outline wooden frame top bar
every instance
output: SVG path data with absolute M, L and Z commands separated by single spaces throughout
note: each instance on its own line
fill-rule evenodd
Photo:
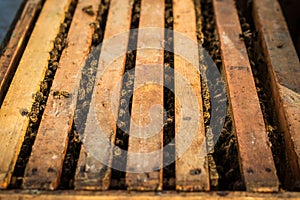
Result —
M 215 10 L 216 22 L 218 32 L 220 40 L 223 69 L 226 79 L 229 96 L 229 100 L 231 108 L 235 133 L 237 138 L 240 167 L 247 191 L 256 192 L 274 192 L 279 190 L 279 183 L 268 138 L 258 97 L 246 48 L 244 42 L 240 40 L 239 35 L 242 32 L 234 0 L 213 0 Z
M 157 199 L 166 200 L 182 200 L 186 199 L 197 200 L 280 200 L 278 199 L 287 200 L 300 200 L 300 194 L 295 192 L 273 193 L 260 193 L 238 192 L 221 191 L 217 192 L 194 192 L 190 193 L 184 192 L 143 192 L 121 191 L 116 191 L 112 190 L 110 191 L 97 192 L 85 191 L 67 191 L 45 192 L 41 191 L 36 194 L 32 194 L 31 192 L 17 191 L 10 191 L 0 192 L 0 198 L 2 199 L 17 200 L 21 199 L 26 200 L 38 199 L 53 200 L 115 200 L 159 200 Z

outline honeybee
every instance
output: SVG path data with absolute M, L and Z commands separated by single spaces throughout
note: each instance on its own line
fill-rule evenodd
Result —
M 95 12 L 93 10 L 93 6 L 91 5 L 84 7 L 82 9 L 83 12 L 91 16 L 94 16 L 95 14 Z
M 61 99 L 59 98 L 61 97 L 69 98 L 70 97 L 70 93 L 66 91 L 57 91 L 57 90 L 53 92 L 54 99 L 55 98 Z

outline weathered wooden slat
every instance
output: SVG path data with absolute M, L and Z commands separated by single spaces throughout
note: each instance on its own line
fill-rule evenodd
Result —
M 166 200 L 172 199 L 177 200 L 185 199 L 204 200 L 269 200 L 280 200 L 278 199 L 287 200 L 300 200 L 299 193 L 294 192 L 272 193 L 259 193 L 237 192 L 208 192 L 210 193 L 202 192 L 194 192 L 190 193 L 184 192 L 180 193 L 173 191 L 168 191 L 161 193 L 153 192 L 113 191 L 114 192 L 108 191 L 94 192 L 84 191 L 64 191 L 50 192 L 52 193 L 42 191 L 37 194 L 31 194 L 27 192 L 15 191 L 6 191 L 0 193 L 0 198 L 2 199 L 17 200 L 21 199 L 26 200 L 38 199 L 53 200 L 100 200 L 126 200 L 130 199 L 135 200 L 155 200 L 159 199 Z
M 245 183 L 247 191 L 262 192 L 267 192 L 278 191 L 279 185 L 274 164 L 272 155 L 258 98 L 244 42 L 239 39 L 239 34 L 241 30 L 237 12 L 234 0 L 222 0 L 224 1 L 213 0 L 216 18 L 216 22 L 220 41 L 224 72 L 226 78 L 233 118 L 234 128 L 238 143 L 239 158 L 241 170 Z
M 129 140 L 128 145 L 127 164 L 126 183 L 129 190 L 162 190 L 162 173 L 163 151 L 163 83 L 164 77 L 163 62 L 164 50 L 163 52 L 164 30 L 164 0 L 153 1 L 151 0 L 143 0 L 141 4 L 141 10 L 137 48 L 134 89 L 132 105 Z
M 21 57 L 27 41 L 26 41 L 34 22 L 34 20 L 37 16 L 39 10 L 43 0 L 30 0 L 26 2 L 23 11 L 11 35 L 12 35 L 8 43 L 4 52 L 1 56 L 0 61 L 0 105 L 3 100 L 6 92 L 9 86 L 9 83 L 17 67 L 18 62 Z
M 59 31 L 60 25 L 63 21 L 65 16 L 65 12 L 71 1 L 69 0 L 55 0 L 46 2 L 34 29 L 11 84 L 0 110 L 0 188 L 6 188 L 10 180 L 26 131 L 30 119 L 26 115 L 22 115 L 22 111 L 26 110 L 30 112 L 32 106 L 34 94 L 38 91 L 39 85 L 43 78 L 47 68 L 48 63 L 49 53 L 53 47 L 53 42 L 56 36 Z
M 132 0 L 111 0 L 105 31 L 104 39 L 99 60 L 99 64 L 94 91 L 94 95 L 88 115 L 84 133 L 83 148 L 81 149 L 75 181 L 75 189 L 94 190 L 107 190 L 110 184 L 111 169 L 107 166 L 111 164 L 113 155 L 112 153 L 113 149 L 111 145 L 114 143 L 116 134 L 116 117 L 118 114 L 118 109 L 117 109 L 120 97 L 119 94 L 121 85 L 119 83 L 122 79 L 125 67 L 126 54 L 129 38 L 130 21 L 133 3 Z M 114 91 L 118 91 L 118 95 L 114 96 Z
M 209 177 L 207 157 L 206 142 L 204 126 L 201 90 L 198 49 L 196 33 L 196 19 L 193 0 L 184 1 L 174 0 L 173 3 L 174 27 L 174 51 L 182 53 L 181 55 L 175 54 L 174 63 L 174 67 L 175 73 L 174 77 L 175 81 L 175 122 L 176 152 L 177 156 L 176 163 L 176 189 L 179 190 L 189 191 L 202 190 L 209 190 Z M 178 33 L 182 34 L 189 39 L 184 40 L 178 36 Z M 196 109 L 198 110 L 194 112 L 189 112 Z M 185 59 L 189 57 L 189 61 Z M 190 142 L 187 141 L 191 138 Z
M 255 0 L 253 4 L 253 10 L 254 20 L 256 27 L 259 32 L 259 37 L 268 67 L 268 71 L 271 78 L 271 82 L 273 97 L 275 104 L 276 113 L 279 119 L 281 131 L 284 133 L 286 148 L 287 153 L 286 154 L 289 167 L 290 168 L 287 174 L 285 183 L 292 189 L 300 188 L 300 105 L 300 66 L 298 57 L 294 47 L 285 21 L 279 4 L 277 1 L 264 0 Z
M 72 127 L 75 104 L 74 100 L 77 96 L 77 90 L 79 82 L 79 74 L 89 51 L 92 39 L 93 29 L 90 24 L 96 20 L 96 15 L 90 16 L 83 12 L 82 9 L 88 6 L 92 6 L 93 9 L 97 9 L 100 2 L 100 0 L 79 0 L 68 35 L 68 47 L 63 51 L 52 87 L 52 92 L 48 99 L 44 114 L 37 135 L 28 164 L 27 165 L 23 181 L 23 187 L 30 189 L 48 189 L 52 190 L 57 188 L 61 176 L 64 159 L 68 141 L 68 134 Z M 54 92 L 58 93 L 62 91 L 71 95 L 67 98 L 61 95 L 62 96 L 53 96 Z

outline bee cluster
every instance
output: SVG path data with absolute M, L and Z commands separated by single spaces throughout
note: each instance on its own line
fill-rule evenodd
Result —
M 104 35 L 104 31 L 106 23 L 109 8 L 110 2 L 110 0 L 102 0 L 98 10 L 96 21 L 90 24 L 94 29 L 94 33 L 92 37 L 92 45 L 95 47 L 100 44 L 103 40 Z M 86 8 L 84 12 L 88 12 Z
M 164 117 L 164 135 L 163 142 L 164 147 L 168 144 L 168 148 L 164 148 L 163 158 L 164 165 L 163 172 L 163 184 L 165 189 L 175 189 L 175 163 L 173 162 L 176 158 L 175 157 L 175 104 L 174 83 L 174 49 L 173 45 L 174 41 L 174 36 L 172 31 L 166 31 L 165 34 L 164 42 L 165 47 L 164 56 L 164 110 L 165 108 Z M 165 0 L 165 28 L 173 31 L 173 25 L 174 21 L 173 14 L 173 6 L 171 0 Z M 172 52 L 166 51 L 171 50 Z
M 74 124 L 71 132 L 69 136 L 69 143 L 64 162 L 60 186 L 59 184 L 59 189 L 74 189 L 74 176 L 79 155 L 81 147 L 81 143 L 83 136 L 87 115 L 89 111 L 95 82 L 98 65 L 98 62 L 101 49 L 99 44 L 103 41 L 104 33 L 106 22 L 110 1 L 108 0 L 102 0 L 98 8 L 97 16 L 96 21 L 90 24 L 94 28 L 94 32 L 92 38 L 92 44 L 90 52 L 84 66 L 82 70 L 80 84 L 78 91 L 77 102 L 75 112 L 74 120 Z M 93 7 L 87 6 L 81 10 L 89 15 L 94 15 Z M 66 98 L 66 95 L 60 91 L 57 94 Z
M 216 28 L 214 13 L 212 2 L 212 0 L 200 0 L 200 8 L 201 6 L 200 16 L 196 17 L 198 18 L 197 22 L 198 26 L 202 27 L 202 34 L 198 35 L 198 40 L 200 40 L 200 44 L 209 52 L 209 54 L 216 64 L 219 69 L 221 69 L 222 65 L 221 55 L 220 50 L 220 44 Z M 196 12 L 200 12 L 197 10 L 196 8 Z
M 211 114 L 212 110 L 211 99 L 216 97 L 224 91 L 218 91 L 226 88 L 219 86 L 221 85 L 220 80 L 210 80 L 216 82 L 213 85 L 205 80 L 203 75 L 201 81 L 203 104 L 204 118 L 208 152 L 208 162 L 210 173 L 211 187 L 215 189 L 230 190 L 239 188 L 241 184 L 241 177 L 239 168 L 236 137 L 233 132 L 232 121 L 228 110 L 225 120 L 225 124 L 219 135 L 216 135 L 215 131 L 215 127 L 210 126 L 211 122 Z M 222 68 L 222 63 L 220 49 L 220 44 L 216 28 L 213 5 L 211 0 L 200 0 L 200 6 L 196 6 L 198 1 L 195 1 L 196 7 L 200 7 L 202 10 L 196 9 L 197 17 L 197 28 L 202 30 L 197 32 L 198 36 L 198 41 L 208 53 L 220 71 Z M 204 62 L 200 64 L 201 68 L 201 74 L 207 74 L 208 67 L 204 60 Z M 210 73 L 210 78 L 218 77 L 214 73 Z M 226 96 L 217 101 L 226 101 Z M 217 118 L 212 120 L 219 120 L 221 124 L 222 119 Z
M 134 88 L 134 83 L 136 55 L 136 51 L 138 35 L 138 31 L 131 31 L 129 36 L 128 49 L 126 56 L 125 71 L 123 77 L 122 84 L 120 92 L 120 98 L 118 114 L 116 135 L 115 144 L 116 145 L 113 152 L 113 166 L 116 166 L 123 171 L 113 170 L 112 169 L 111 188 L 116 189 L 123 189 L 126 187 L 125 182 L 125 176 L 127 157 L 126 153 L 128 149 L 128 144 L 131 114 L 132 99 Z M 131 24 L 130 29 L 137 29 L 139 24 L 140 14 L 141 0 L 134 0 L 132 14 L 131 19 Z
M 117 124 L 118 130 L 119 128 L 122 133 L 123 136 L 125 134 L 126 138 L 129 132 L 130 118 L 130 113 L 129 113 L 131 105 L 131 99 L 133 94 L 134 80 L 134 70 L 129 70 L 124 73 L 123 78 L 123 84 L 122 88 L 120 92 L 120 103 L 119 107 Z M 119 138 L 119 140 L 116 140 L 116 145 L 120 145 L 120 146 L 124 145 Z M 135 62 L 129 59 L 128 63 L 130 68 L 131 68 L 133 63 L 129 63 L 131 62 Z M 135 54 L 132 52 L 128 52 L 128 54 Z
M 58 187 L 60 189 L 70 189 L 74 187 L 74 177 L 78 160 L 80 152 L 81 142 L 79 135 L 75 129 L 76 128 L 72 128 L 71 132 L 69 134 L 69 139 L 67 151 L 64 162 L 62 171 L 62 175 L 60 183 Z
M 214 159 L 216 163 L 217 170 L 220 175 L 219 185 L 219 189 L 224 190 L 224 189 L 233 190 L 244 190 L 245 188 L 244 182 L 242 180 L 241 174 L 238 161 L 238 156 L 237 141 L 233 131 L 233 123 L 231 117 L 230 111 L 229 109 L 225 119 L 225 123 L 223 129 L 221 133 L 218 141 L 215 146 Z
M 74 127 L 78 133 L 82 140 L 83 133 L 85 128 L 85 124 L 88 112 L 89 112 L 90 104 L 95 83 L 95 80 L 98 66 L 98 62 L 100 54 L 101 49 L 101 45 L 98 45 L 103 41 L 104 33 L 110 2 L 109 0 L 102 0 L 98 8 L 96 20 L 89 25 L 94 28 L 94 32 L 92 38 L 92 43 L 89 56 L 88 56 L 82 69 L 80 83 L 78 91 L 77 102 L 75 111 L 74 122 L 76 126 Z M 87 9 L 93 9 L 89 6 L 82 8 L 83 12 L 86 12 Z
M 215 134 L 215 127 L 211 126 L 211 121 L 222 119 L 212 117 L 213 109 L 212 99 L 224 92 L 217 89 L 220 81 L 216 77 L 215 84 L 209 83 L 202 74 L 207 74 L 208 68 L 199 50 L 200 59 L 201 85 L 203 104 L 203 113 L 208 153 L 207 160 L 209 167 L 211 185 L 212 189 L 229 190 L 245 190 L 239 167 L 237 143 L 234 131 L 230 108 L 227 109 L 225 123 L 219 136 Z M 90 24 L 94 29 L 91 49 L 93 53 L 89 55 L 83 68 L 78 94 L 74 120 L 74 126 L 69 134 L 69 141 L 63 168 L 59 189 L 73 189 L 73 180 L 80 151 L 83 133 L 95 83 L 99 57 L 101 49 L 99 45 L 103 40 L 110 0 L 102 0 L 98 9 L 96 21 Z M 53 43 L 53 48 L 49 53 L 48 69 L 46 71 L 44 79 L 41 83 L 38 92 L 33 95 L 34 101 L 31 110 L 21 109 L 20 114 L 29 118 L 29 124 L 19 157 L 16 165 L 11 183 L 11 188 L 20 188 L 24 172 L 46 103 L 59 62 L 62 51 L 67 47 L 67 35 L 78 0 L 73 0 L 69 9 L 66 13 L 64 22 L 60 26 L 59 32 Z M 240 11 L 239 16 L 242 29 L 242 33 L 238 36 L 244 41 L 246 45 L 265 122 L 278 174 L 284 174 L 284 150 L 283 137 L 276 126 L 277 121 L 272 112 L 272 108 L 266 102 L 272 102 L 271 95 L 268 91 L 269 86 L 265 76 L 267 72 L 264 58 L 258 49 L 262 48 L 256 40 L 257 34 L 248 19 Z M 134 70 L 136 59 L 136 51 L 138 32 L 132 31 L 129 38 L 128 49 L 126 56 L 125 70 L 121 86 L 118 118 L 116 123 L 117 129 L 112 164 L 123 170 L 119 171 L 112 168 L 111 189 L 126 189 L 125 180 L 129 131 L 130 127 L 132 99 L 134 88 Z M 163 174 L 163 181 L 164 189 L 175 189 L 175 162 L 165 166 L 165 164 L 175 160 L 175 105 L 174 82 L 174 53 L 165 50 L 164 55 L 164 132 L 163 145 L 171 147 L 164 149 L 163 159 L 164 163 Z M 220 50 L 220 45 L 216 28 L 212 0 L 194 0 L 196 16 L 197 34 L 198 43 L 206 49 L 221 72 L 222 64 Z M 173 9 L 172 0 L 165 0 L 165 28 L 173 31 Z M 131 29 L 138 29 L 141 6 L 141 0 L 133 0 L 133 9 L 131 19 Z M 166 49 L 173 50 L 174 37 L 171 31 L 166 31 L 164 44 Z M 53 98 L 69 98 L 70 94 L 66 91 L 52 91 Z M 95 13 L 91 6 L 86 6 L 81 10 L 92 17 Z M 189 171 L 191 175 L 202 173 L 199 169 Z M 218 101 L 227 101 L 222 98 Z
M 198 1 L 194 1 L 196 14 L 197 18 L 196 25 L 197 23 L 197 35 L 198 43 L 208 50 L 214 61 L 220 58 L 219 51 L 219 42 L 216 37 L 215 32 L 215 27 L 212 11 L 207 10 L 203 10 L 202 5 L 207 7 L 206 2 L 202 1 L 200 2 L 201 6 L 200 6 Z M 202 67 L 201 80 L 201 87 L 203 103 L 203 113 L 205 130 L 206 134 L 207 148 L 208 152 L 207 159 L 209 167 L 210 177 L 210 183 L 212 188 L 218 187 L 219 174 L 218 173 L 215 161 L 213 156 L 215 144 L 214 139 L 214 135 L 210 126 L 209 126 L 211 115 L 211 111 L 210 92 L 208 87 L 207 80 L 204 80 L 204 76 L 203 72 L 206 72 L 207 68 L 205 61 L 203 61 L 203 66 L 199 65 Z M 200 54 L 200 58 L 204 58 Z M 202 16 L 201 12 L 204 12 Z
M 39 91 L 35 94 L 33 96 L 34 101 L 30 112 L 26 110 L 21 111 L 21 115 L 26 115 L 29 119 L 29 125 L 26 131 L 26 133 L 16 165 L 13 173 L 13 177 L 11 183 L 11 188 L 18 188 L 21 186 L 23 174 L 31 152 L 32 146 L 34 142 L 43 113 L 48 97 L 55 73 L 58 67 L 60 56 L 63 50 L 67 45 L 67 36 L 68 32 L 77 3 L 77 0 L 73 0 L 70 5 L 68 10 L 65 14 L 64 22 L 60 26 L 59 32 L 53 43 L 53 49 L 49 53 L 48 67 L 46 71 L 45 76 L 43 80 L 40 84 Z

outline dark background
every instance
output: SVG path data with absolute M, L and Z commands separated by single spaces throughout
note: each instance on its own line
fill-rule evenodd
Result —
M 284 14 L 288 24 L 290 32 L 298 54 L 298 57 L 300 57 L 300 0 L 279 0 L 280 4 L 281 4 L 282 10 Z
M 10 26 L 13 22 L 18 10 L 20 7 L 23 0 L 0 0 L 0 44 L 1 44 L 6 35 L 10 28 Z

